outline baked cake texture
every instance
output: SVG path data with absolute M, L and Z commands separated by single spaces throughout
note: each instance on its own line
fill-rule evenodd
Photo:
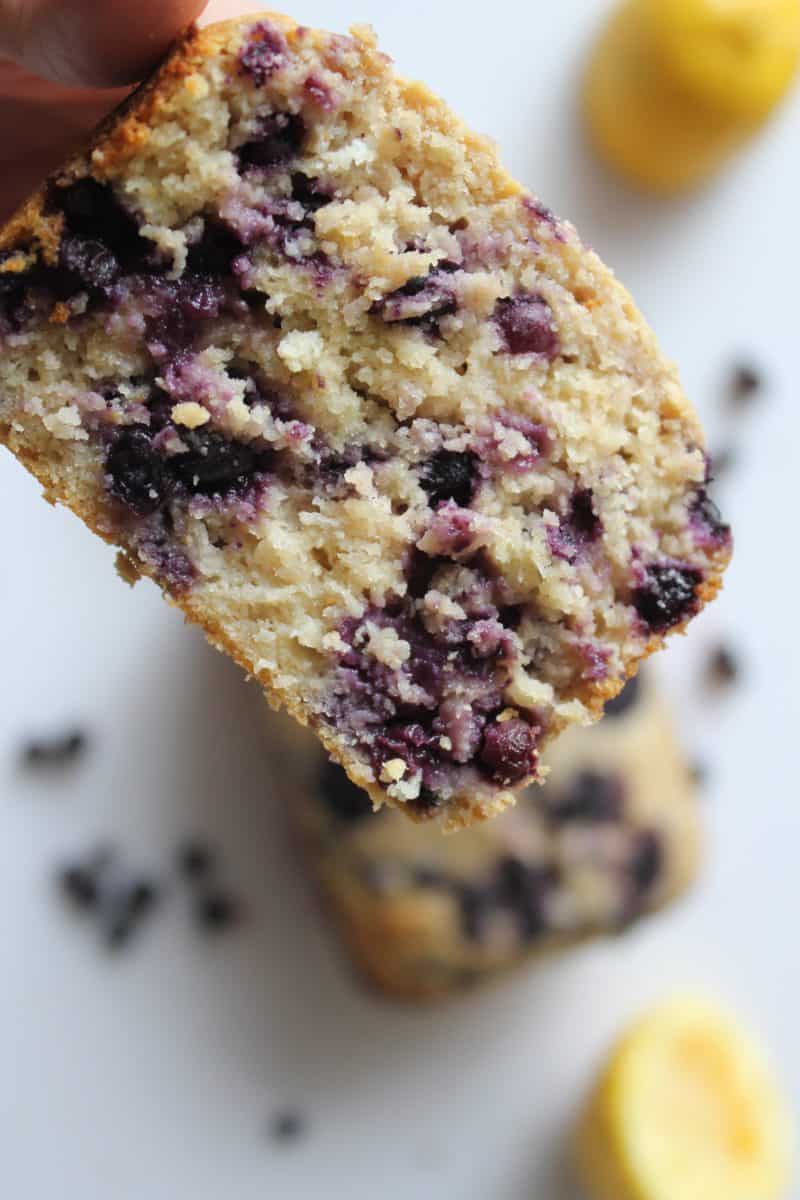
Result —
M 516 807 L 493 821 L 444 837 L 388 809 L 374 814 L 368 796 L 350 783 L 345 773 L 305 740 L 281 758 L 281 790 L 325 902 L 360 973 L 384 991 L 408 999 L 433 999 L 466 990 L 540 954 L 566 948 L 584 939 L 621 932 L 645 914 L 660 908 L 687 889 L 697 869 L 700 842 L 694 786 L 662 703 L 649 681 L 639 676 L 628 684 L 604 721 L 592 729 L 568 731 L 551 750 L 552 772 L 544 788 L 530 788 L 519 797 Z M 286 737 L 272 733 L 286 747 Z
M 343 36 L 308 30 L 281 16 L 267 15 L 189 31 L 159 71 L 17 215 L 0 235 L 0 437 L 44 485 L 46 497 L 67 505 L 120 550 L 125 577 L 150 576 L 209 636 L 261 681 L 271 701 L 313 727 L 330 753 L 374 799 L 453 827 L 493 814 L 541 772 L 540 751 L 562 728 L 595 720 L 641 661 L 713 597 L 730 554 L 730 533 L 707 494 L 707 458 L 698 421 L 628 294 L 576 234 L 503 171 L 493 145 L 471 133 L 424 86 L 399 79 L 367 29 Z

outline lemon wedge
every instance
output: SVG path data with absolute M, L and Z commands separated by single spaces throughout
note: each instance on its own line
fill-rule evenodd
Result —
M 616 1046 L 584 1112 L 577 1135 L 577 1163 L 590 1196 L 600 1200 L 775 1200 L 784 1194 L 790 1172 L 792 1135 L 790 1119 L 757 1044 L 732 1017 L 707 1000 L 681 997 L 663 1005 L 639 1021 Z
M 800 0 L 629 0 L 613 13 L 596 45 L 587 66 L 583 92 L 584 114 L 591 138 L 605 159 L 639 185 L 664 193 L 677 192 L 706 180 L 761 127 L 791 86 L 800 64 Z

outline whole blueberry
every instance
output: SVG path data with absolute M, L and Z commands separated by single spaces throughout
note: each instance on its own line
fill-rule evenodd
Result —
M 105 464 L 110 492 L 139 516 L 149 515 L 157 511 L 169 496 L 170 481 L 162 458 L 154 448 L 149 431 L 143 427 L 130 427 L 116 433 L 107 451 Z
M 640 618 L 653 632 L 662 632 L 677 624 L 694 612 L 697 606 L 697 591 L 702 579 L 701 572 L 695 568 L 668 563 L 659 565 L 651 565 L 647 570 L 644 582 L 633 591 L 633 603 Z
M 477 459 L 473 453 L 449 451 L 443 449 L 425 463 L 420 473 L 420 484 L 428 495 L 430 504 L 434 508 L 444 501 L 453 501 L 460 507 L 468 507 L 473 498 L 477 479 Z
M 513 718 L 507 721 L 489 724 L 484 732 L 480 756 L 480 762 L 494 781 L 506 785 L 518 782 L 533 772 L 536 761 L 536 744 L 533 731 L 526 722 L 518 718 Z

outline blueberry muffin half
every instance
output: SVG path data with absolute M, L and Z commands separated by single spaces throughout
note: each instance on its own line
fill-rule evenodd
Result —
M 491 144 L 472 134 L 426 87 L 400 79 L 367 30 L 338 37 L 271 15 L 189 32 L 160 70 L 16 216 L 0 235 L 0 437 L 43 483 L 48 498 L 68 505 L 103 537 L 119 545 L 125 577 L 151 576 L 184 612 L 263 683 L 271 701 L 311 726 L 356 784 L 416 817 L 463 825 L 501 810 L 539 773 L 539 750 L 566 726 L 595 719 L 642 659 L 713 597 L 730 554 L 730 534 L 707 494 L 707 459 L 698 422 L 630 297 L 575 233 L 505 173 Z
M 552 773 L 543 788 L 530 788 L 519 797 L 516 807 L 492 821 L 444 838 L 388 809 L 375 814 L 367 795 L 352 785 L 342 770 L 304 742 L 282 759 L 282 787 L 323 898 L 361 975 L 385 992 L 410 999 L 434 999 L 465 990 L 539 954 L 564 949 L 586 939 L 617 933 L 682 893 L 694 878 L 699 858 L 698 812 L 689 770 L 677 746 L 665 710 L 650 684 L 637 677 L 628 684 L 604 721 L 592 730 L 568 732 L 551 750 Z

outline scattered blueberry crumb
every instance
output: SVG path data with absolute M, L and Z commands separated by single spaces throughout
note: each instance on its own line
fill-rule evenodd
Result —
M 278 1114 L 271 1120 L 269 1130 L 272 1140 L 284 1143 L 296 1141 L 305 1135 L 307 1131 L 307 1122 L 305 1117 L 299 1113 L 289 1111 Z
M 94 908 L 99 901 L 99 892 L 98 881 L 93 871 L 85 866 L 74 865 L 65 868 L 60 872 L 59 883 L 62 892 L 69 901 L 78 908 L 85 909 Z
M 763 377 L 758 368 L 751 364 L 741 363 L 734 368 L 731 376 L 729 388 L 729 395 L 731 406 L 738 408 L 745 407 L 755 400 L 763 387 Z
M 106 926 L 105 939 L 109 948 L 114 950 L 121 949 L 130 941 L 137 930 L 136 922 L 128 913 L 122 913 L 112 918 Z
M 237 899 L 228 893 L 221 891 L 213 891 L 199 898 L 195 906 L 195 918 L 200 928 L 209 933 L 218 933 L 230 928 L 239 923 L 241 916 L 241 907 Z
M 150 910 L 156 902 L 158 897 L 158 890 L 153 882 L 147 880 L 140 880 L 132 885 L 126 899 L 126 906 L 129 913 L 135 917 L 139 917 Z
M 213 868 L 214 862 L 213 852 L 208 844 L 198 839 L 193 839 L 185 842 L 179 849 L 177 856 L 177 863 L 180 874 L 188 880 L 193 882 L 207 877 Z
M 122 887 L 116 886 L 105 894 L 101 893 L 103 923 L 106 943 L 112 949 L 120 949 L 130 941 L 139 931 L 143 921 L 153 909 L 158 899 L 158 889 L 151 880 L 144 878 L 135 878 L 125 883 Z
M 101 938 L 110 949 L 120 948 L 129 942 L 156 904 L 159 897 L 159 888 L 151 878 L 123 873 L 119 867 L 112 865 L 115 856 L 113 850 L 103 849 L 83 860 L 65 866 L 58 874 L 58 885 L 65 898 L 77 909 L 91 916 L 98 926 Z
M 63 735 L 49 739 L 39 738 L 30 740 L 24 745 L 22 757 L 24 764 L 29 767 L 52 766 L 60 766 L 69 764 L 81 757 L 88 747 L 88 738 L 85 732 L 78 729 L 66 731 Z
M 728 646 L 720 645 L 712 653 L 708 662 L 708 674 L 710 682 L 715 685 L 724 686 L 732 684 L 740 677 L 740 663 L 735 654 Z

